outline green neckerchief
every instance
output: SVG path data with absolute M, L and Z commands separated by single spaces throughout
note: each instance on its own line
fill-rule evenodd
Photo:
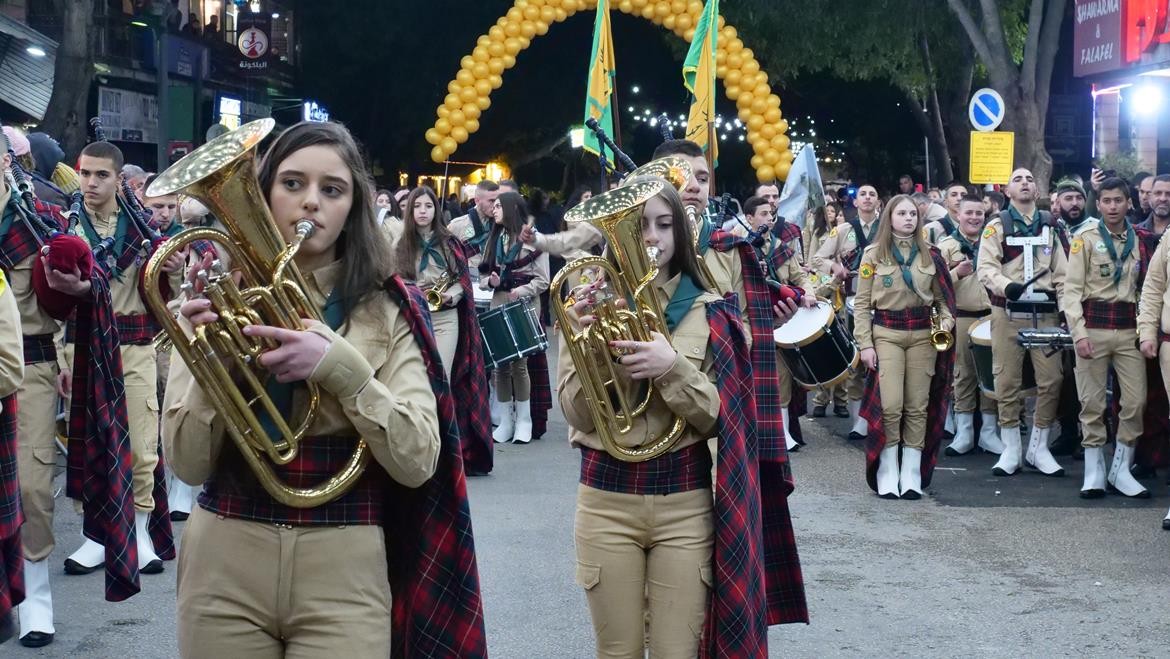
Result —
M 163 236 L 171 237 L 175 236 L 183 230 L 183 225 L 174 219 L 172 219 L 171 223 L 167 229 L 161 232 Z
M 505 252 L 505 240 L 506 234 L 502 231 L 497 238 L 496 255 L 496 259 L 499 265 L 505 266 L 514 262 L 520 253 L 523 247 L 523 243 L 517 239 L 513 243 Z
M 1119 284 L 1125 262 L 1132 252 L 1136 242 L 1136 233 L 1130 224 L 1127 219 L 1125 222 L 1126 236 L 1126 242 L 1121 255 L 1118 257 L 1114 244 L 1112 233 L 1108 229 L 1102 221 L 1101 226 L 1104 234 L 1102 238 L 1110 257 L 1114 264 L 1113 275 L 1113 283 L 1115 287 Z
M 300 382 L 290 382 L 284 383 L 278 382 L 274 376 L 270 375 L 265 386 L 266 392 L 283 417 L 287 418 L 292 408 L 293 394 Z M 342 303 L 341 287 L 339 282 L 328 295 L 323 312 L 323 318 L 326 324 L 334 331 L 338 330 L 344 322 L 344 307 Z M 261 410 L 259 414 L 260 420 L 269 438 L 277 437 L 277 430 L 276 425 L 268 415 Z
M 779 279 L 775 270 L 773 259 L 777 246 L 780 241 L 776 234 L 769 232 L 764 238 L 768 243 L 766 254 L 762 247 L 754 247 L 757 255 L 762 261 L 768 276 L 775 280 Z
M 108 253 L 106 259 L 115 279 L 120 279 L 123 270 L 116 265 L 124 251 L 126 239 L 130 221 L 119 208 L 116 212 L 116 225 L 113 248 Z M 94 226 L 86 208 L 82 204 L 80 215 L 80 225 L 91 248 L 97 247 L 103 239 Z
M 686 315 L 692 306 L 695 299 L 703 292 L 688 274 L 682 273 L 679 277 L 678 285 L 664 311 L 668 330 L 672 332 Z
M 2 219 L 0 219 L 0 242 L 7 236 L 15 220 L 16 214 L 13 204 L 15 196 L 10 196 L 8 204 L 4 207 Z
M 919 254 L 919 247 L 917 241 L 912 240 L 912 245 L 909 257 L 904 260 L 896 242 L 897 238 L 895 236 L 895 243 L 892 250 L 894 257 L 900 268 L 903 279 L 908 287 L 911 291 L 917 293 L 910 270 L 909 266 Z
M 705 255 L 710 247 L 710 238 L 714 231 L 714 225 L 710 220 L 710 213 L 704 213 L 698 217 L 698 243 L 700 256 Z M 710 206 L 712 202 L 708 202 Z
M 1042 233 L 1043 225 L 1040 221 L 1039 211 L 1037 210 L 1033 222 L 1029 225 L 1024 218 L 1013 206 L 1009 205 L 1007 209 L 1008 217 L 1011 221 L 1012 225 L 1012 234 L 1017 235 L 1023 234 L 1034 237 L 1038 236 Z
M 972 266 L 976 268 L 977 264 L 979 245 L 979 241 L 971 242 L 962 234 L 961 229 L 957 227 L 950 235 L 966 250 L 970 252 L 971 256 Z
M 420 278 L 428 267 L 430 259 L 433 255 L 434 260 L 443 268 L 447 268 L 447 263 L 442 251 L 436 247 L 438 236 L 433 232 L 430 238 L 425 241 L 422 246 L 422 254 L 418 268 L 418 274 Z

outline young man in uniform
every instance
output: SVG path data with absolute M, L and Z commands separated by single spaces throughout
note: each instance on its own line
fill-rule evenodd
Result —
M 1158 360 L 1163 385 L 1170 396 L 1170 246 L 1164 234 L 1152 256 L 1141 291 L 1142 302 L 1137 319 L 1139 344 L 1142 353 L 1147 359 Z M 1162 522 L 1162 529 L 1170 530 L 1170 512 L 1168 512 Z M 1150 204 L 1155 206 L 1158 202 L 1155 197 Z M 1155 182 L 1155 190 L 1159 182 Z M 1166 185 L 1169 193 L 1170 185 Z M 1149 386 L 1157 386 L 1156 382 Z
M 928 240 L 933 244 L 938 245 L 941 240 L 953 234 L 959 223 L 960 206 L 962 199 L 970 193 L 969 188 L 960 181 L 952 181 L 943 190 L 943 199 L 942 204 L 946 212 L 946 216 L 925 224 Z
M 1142 417 L 1146 401 L 1146 373 L 1144 359 L 1137 345 L 1137 297 L 1141 276 L 1141 248 L 1137 234 L 1125 217 L 1129 210 L 1128 183 L 1114 176 L 1101 183 L 1097 205 L 1102 218 L 1100 223 L 1087 227 L 1072 238 L 1061 304 L 1076 350 L 1075 378 L 1081 406 L 1080 419 L 1085 468 L 1081 498 L 1097 498 L 1105 496 L 1106 482 L 1127 497 L 1149 497 L 1149 493 L 1130 473 L 1137 439 L 1142 433 Z M 1104 449 L 1107 437 L 1105 421 L 1106 391 L 1111 366 L 1116 374 L 1115 383 L 1120 395 L 1116 446 L 1111 468 L 1106 477 Z M 1073 190 L 1060 192 L 1061 196 L 1078 194 Z
M 478 267 L 486 241 L 494 223 L 492 219 L 493 206 L 501 191 L 500 186 L 496 183 L 486 179 L 478 182 L 474 195 L 474 205 L 467 214 L 453 219 L 449 227 L 451 233 L 468 245 L 470 254 L 468 266 L 474 277 L 478 277 Z
M 811 266 L 816 271 L 832 275 L 840 285 L 845 286 L 845 296 L 853 296 L 856 291 L 856 275 L 862 252 L 872 241 L 876 235 L 879 223 L 878 206 L 879 198 L 875 187 L 867 183 L 858 187 L 856 196 L 857 218 L 832 229 L 811 261 Z M 848 439 L 861 440 L 868 435 L 868 424 L 859 414 L 865 378 L 865 369 L 859 366 L 847 385 L 848 406 L 853 425 Z
M 1025 249 L 1033 255 L 1036 296 L 1042 297 L 1039 291 L 1055 291 L 1056 299 L 1061 296 L 1066 263 L 1065 253 L 1049 215 L 1036 207 L 1037 188 L 1032 174 L 1026 167 L 1013 171 L 1006 191 L 1011 204 L 988 222 L 981 239 L 976 272 L 981 283 L 987 288 L 992 306 L 992 337 L 996 394 L 1003 451 L 993 470 L 995 475 L 1008 476 L 1017 473 L 1022 459 L 1030 466 L 1049 476 L 1064 476 L 1064 471 L 1052 456 L 1048 444 L 1050 428 L 1056 416 L 1063 376 L 1060 352 L 1048 356 L 1046 349 L 1028 349 L 1036 377 L 1037 393 L 1033 427 L 1026 455 L 1022 455 L 1019 421 L 1021 406 L 1020 391 L 1025 350 L 1017 342 L 1018 330 L 1033 327 L 1031 314 L 1008 314 L 1007 301 L 1018 301 L 1025 293 Z M 1057 313 L 1050 311 L 1038 315 L 1039 327 L 1058 326 Z M 1036 239 L 1046 235 L 1044 244 L 1013 245 L 1014 239 Z

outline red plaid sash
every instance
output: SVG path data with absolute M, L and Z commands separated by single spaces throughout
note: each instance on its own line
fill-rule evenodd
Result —
M 124 345 L 151 345 L 155 337 L 161 328 L 152 315 L 148 314 L 116 315 L 116 322 L 120 343 Z
M 996 307 L 1002 308 L 1006 309 L 1007 300 L 1006 297 L 999 296 L 994 294 L 989 291 L 988 294 L 990 300 L 990 304 Z
M 494 462 L 491 429 L 489 391 L 481 344 L 482 340 L 478 324 L 471 280 L 466 266 L 468 257 L 464 244 L 453 237 L 448 244 L 455 262 L 460 269 L 459 281 L 463 288 L 464 294 L 458 306 L 459 322 L 459 336 L 454 359 L 451 369 L 451 387 L 453 395 L 461 402 L 457 409 L 463 460 L 467 473 L 486 474 L 492 470 Z M 528 370 L 532 370 L 531 359 Z
M 42 334 L 38 335 L 23 335 L 23 356 L 25 366 L 30 365 L 47 362 L 55 362 L 57 358 L 57 354 L 55 345 L 52 334 Z
M 40 251 L 40 244 L 36 235 L 19 219 L 14 218 L 10 228 L 0 239 L 0 264 L 5 270 L 9 270 Z M 60 214 L 60 207 L 37 200 L 35 204 L 36 214 L 51 227 L 55 227 L 59 230 L 64 230 L 65 226 Z M 19 203 L 13 198 L 9 203 Z
M 640 495 L 664 495 L 711 487 L 711 456 L 705 442 L 700 442 L 679 450 L 668 453 L 655 459 L 641 462 L 626 462 L 613 457 L 607 452 L 581 446 L 580 483 L 603 491 Z
M 0 400 L 4 410 L 0 413 L 0 618 L 7 616 L 13 607 L 24 600 L 23 557 L 20 530 L 23 519 L 17 470 L 17 409 L 18 401 L 16 395 L 12 394 Z
M 877 325 L 896 330 L 907 331 L 930 329 L 931 325 L 930 318 L 931 306 L 921 306 L 898 310 L 878 309 L 873 310 L 872 322 Z
M 1084 320 L 1087 328 L 1116 330 L 1127 329 L 1136 329 L 1136 304 L 1125 302 L 1107 302 L 1095 299 L 1089 299 L 1082 302 Z

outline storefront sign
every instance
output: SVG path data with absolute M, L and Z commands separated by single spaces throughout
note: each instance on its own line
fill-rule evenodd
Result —
M 249 75 L 257 75 L 267 73 L 269 64 L 270 54 L 271 16 L 267 13 L 252 13 L 239 15 L 239 34 L 237 40 L 237 46 L 240 56 L 238 65 L 240 70 Z
M 969 179 L 972 184 L 1006 184 L 1011 177 L 1014 159 L 1014 133 L 1009 131 L 996 131 L 990 132 L 972 131 L 970 139 L 970 156 Z
M 1076 0 L 1074 10 L 1074 75 L 1079 77 L 1114 70 L 1122 66 L 1122 50 L 1123 0 Z M 1163 10 L 1166 2 L 1161 2 Z
M 316 101 L 307 101 L 303 103 L 302 120 L 312 122 L 328 122 L 330 117 L 329 113 L 325 107 L 321 106 Z
M 218 123 L 222 124 L 230 129 L 238 128 L 241 124 L 242 112 L 242 100 L 238 98 L 226 95 L 221 95 L 218 99 L 217 107 L 218 115 Z
M 157 143 L 158 110 L 156 96 L 106 87 L 99 88 L 98 109 L 108 140 L 115 141 Z

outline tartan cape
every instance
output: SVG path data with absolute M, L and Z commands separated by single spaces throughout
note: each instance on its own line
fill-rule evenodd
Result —
M 1167 399 L 1163 378 L 1158 359 L 1146 360 L 1147 372 L 1147 397 L 1143 420 L 1143 433 L 1136 441 L 1135 464 L 1143 467 L 1154 468 L 1170 467 L 1170 404 Z M 1150 262 L 1161 236 L 1141 229 L 1137 229 L 1141 271 L 1137 285 L 1140 291 L 1145 275 L 1149 272 Z
M 0 400 L 4 408 L 0 414 L 0 500 L 0 618 L 7 616 L 11 609 L 22 602 L 25 596 L 23 573 L 23 556 L 20 529 L 23 519 L 17 470 L 17 396 L 12 394 Z
M 91 273 L 92 297 L 77 304 L 76 313 L 76 341 L 68 433 L 67 496 L 83 503 L 83 535 L 105 546 L 106 600 L 121 601 L 138 592 L 139 588 L 132 482 L 132 462 L 120 347 L 112 310 L 109 285 L 105 271 L 99 267 Z
M 465 292 L 458 306 L 459 334 L 454 362 L 451 366 L 451 392 L 460 403 L 457 409 L 463 461 L 466 471 L 482 474 L 489 473 L 493 467 L 493 445 L 489 401 L 489 392 L 483 358 L 482 340 L 478 324 L 472 286 L 467 266 L 467 254 L 462 242 L 457 239 L 451 239 L 448 245 L 459 268 L 459 282 Z
M 924 489 L 930 485 L 943 435 L 947 405 L 953 382 L 954 348 L 937 354 L 929 393 L 925 444 L 920 472 Z M 882 406 L 877 373 L 871 371 L 866 378 L 860 412 L 860 416 L 870 424 L 865 446 L 866 454 L 866 480 L 872 491 L 877 491 L 876 475 L 881 451 L 886 447 L 886 435 L 882 423 Z M 936 269 L 936 278 L 943 292 L 944 302 L 954 316 L 956 307 L 954 288 L 946 264 L 937 248 L 931 246 L 930 253 Z
M 421 350 L 436 399 L 442 446 L 435 475 L 418 489 L 407 488 L 389 480 L 385 510 L 386 545 L 392 596 L 392 658 L 412 657 L 487 657 L 487 646 L 471 522 L 454 399 L 446 380 L 422 292 L 395 275 L 385 282 L 385 289 L 397 300 Z
M 41 246 L 37 238 L 47 239 L 37 236 L 21 221 L 14 216 L 10 229 L 0 239 L 0 264 L 4 269 L 9 270 L 29 257 L 39 252 Z M 60 207 L 37 200 L 35 200 L 35 213 L 51 227 L 61 230 L 65 228 L 60 212 Z M 21 203 L 14 192 L 10 198 L 9 204 Z
M 791 384 L 791 398 L 787 408 L 789 412 L 788 424 L 788 432 L 799 444 L 804 444 L 802 431 L 799 422 L 799 418 L 807 413 L 807 391 L 793 380 Z M 802 239 L 800 227 L 786 221 L 778 237 L 782 244 L 772 252 L 769 264 L 774 271 L 778 271 L 794 254 L 788 243 L 793 240 Z M 781 359 L 776 359 L 777 369 L 787 368 Z

